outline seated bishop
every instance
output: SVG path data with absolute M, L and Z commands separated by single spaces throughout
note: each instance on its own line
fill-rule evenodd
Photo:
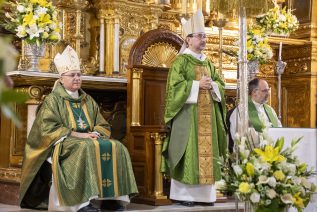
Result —
M 91 204 L 92 199 L 100 200 L 101 206 L 107 209 L 119 209 L 130 201 L 129 196 L 138 193 L 137 188 L 128 151 L 124 145 L 118 141 L 111 138 L 110 125 L 103 117 L 97 104 L 92 97 L 84 92 L 81 88 L 82 83 L 79 58 L 75 50 L 68 45 L 62 54 L 55 55 L 54 61 L 60 77 L 55 83 L 53 90 L 45 99 L 38 111 L 26 143 L 22 171 L 20 194 L 20 204 L 22 208 L 46 208 L 50 211 L 101 211 L 96 205 Z

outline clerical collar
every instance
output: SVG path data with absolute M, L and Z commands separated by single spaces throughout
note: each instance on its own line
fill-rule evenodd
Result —
M 263 107 L 263 104 L 256 102 L 252 99 L 252 101 L 256 107 Z
M 189 54 L 196 58 L 197 59 L 201 61 L 204 61 L 206 59 L 206 55 L 202 53 L 201 54 L 193 52 L 193 51 L 188 48 L 186 48 L 183 53 L 184 54 Z
M 74 91 L 75 92 L 65 89 L 66 91 L 72 98 L 77 99 L 78 99 L 79 95 L 78 90 Z

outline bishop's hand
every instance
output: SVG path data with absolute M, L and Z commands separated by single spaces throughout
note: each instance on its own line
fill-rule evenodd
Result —
M 71 136 L 77 137 L 80 138 L 90 138 L 95 139 L 99 138 L 99 135 L 95 133 L 91 132 L 87 133 L 74 132 L 74 130 L 71 134 Z
M 212 81 L 210 77 L 204 76 L 200 79 L 199 84 L 199 88 L 203 89 L 208 90 L 212 88 L 211 83 Z

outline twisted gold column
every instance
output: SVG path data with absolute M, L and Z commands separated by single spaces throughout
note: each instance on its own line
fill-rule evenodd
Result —
M 106 75 L 111 76 L 114 68 L 114 31 L 115 23 L 113 15 L 113 11 L 109 11 L 109 12 L 105 17 L 106 35 L 106 50 L 105 48 L 106 55 L 105 59 L 106 65 Z
M 81 53 L 80 55 L 80 48 L 81 40 L 83 36 L 81 34 L 81 15 L 82 17 L 81 11 L 82 10 L 78 9 L 76 11 L 76 26 L 75 43 L 75 49 L 79 57 L 80 57 Z
M 133 70 L 132 68 L 132 87 L 133 85 L 132 92 L 132 115 L 131 126 L 140 126 L 140 106 L 141 108 L 140 101 L 140 94 L 141 92 L 140 87 L 142 75 L 143 70 L 134 68 Z
M 161 160 L 162 150 L 163 139 L 166 137 L 165 132 L 164 134 L 156 133 L 151 133 L 151 137 L 154 141 L 155 147 L 155 187 L 153 195 L 154 195 L 156 199 L 167 199 L 167 196 L 164 196 L 163 191 L 163 176 L 161 172 L 160 171 Z

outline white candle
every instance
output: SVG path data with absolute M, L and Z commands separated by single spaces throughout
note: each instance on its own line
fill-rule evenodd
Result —
M 193 0 L 192 9 L 193 12 L 196 12 L 197 10 L 197 0 Z
M 100 60 L 99 65 L 99 71 L 100 73 L 104 73 L 104 53 L 105 49 L 104 48 L 105 42 L 104 21 L 103 17 L 101 17 L 100 20 L 100 39 L 99 56 L 100 57 L 99 60 Z
M 207 15 L 210 15 L 210 0 L 206 0 L 205 10 L 206 10 Z
M 119 72 L 119 50 L 120 46 L 118 45 L 120 45 L 119 40 L 120 42 L 119 37 L 120 36 L 119 33 L 120 28 L 119 23 L 119 19 L 115 19 L 114 34 L 114 72 Z
M 279 53 L 278 60 L 282 60 L 282 42 L 280 42 L 279 49 Z

